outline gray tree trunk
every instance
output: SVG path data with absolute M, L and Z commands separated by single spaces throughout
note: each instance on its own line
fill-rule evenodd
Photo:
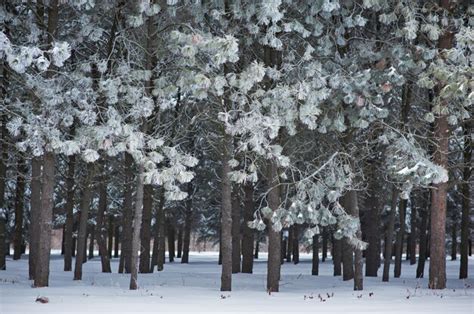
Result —
M 253 221 L 254 207 L 254 201 L 253 197 L 254 191 L 254 187 L 252 183 L 247 183 L 244 187 L 245 200 L 244 201 L 244 210 L 243 217 L 244 215 L 242 246 L 242 273 L 253 273 L 253 262 L 254 234 L 254 230 L 249 227 L 248 224 L 249 222 Z
M 151 231 L 151 219 L 153 203 L 153 197 L 154 189 L 152 185 L 145 185 L 144 189 L 143 204 L 143 216 L 142 218 L 140 235 L 141 239 L 141 248 L 139 268 L 139 273 L 149 273 L 151 269 L 150 266 L 150 253 Z
M 143 206 L 144 198 L 144 180 L 143 176 L 144 168 L 142 164 L 137 167 L 139 168 L 137 176 L 137 188 L 135 204 L 135 208 L 133 220 L 133 228 L 131 254 L 131 269 L 130 290 L 136 290 L 138 287 L 137 277 L 138 275 L 138 254 L 141 246 L 140 239 L 140 226 L 142 223 Z

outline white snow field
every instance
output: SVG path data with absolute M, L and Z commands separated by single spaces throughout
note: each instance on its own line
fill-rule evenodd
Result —
M 27 256 L 18 261 L 7 260 L 7 271 L 0 271 L 0 313 L 206 313 L 384 313 L 474 313 L 474 279 L 457 280 L 459 261 L 447 261 L 448 289 L 435 291 L 427 289 L 427 278 L 419 280 L 414 279 L 415 267 L 404 262 L 402 269 L 402 278 L 395 279 L 391 278 L 389 283 L 381 282 L 381 268 L 378 278 L 364 278 L 364 291 L 356 292 L 352 290 L 353 281 L 343 282 L 341 277 L 332 277 L 332 263 L 330 259 L 320 265 L 320 276 L 311 276 L 310 255 L 302 254 L 300 265 L 285 263 L 282 267 L 280 292 L 269 295 L 265 290 L 266 276 L 266 263 L 264 253 L 254 266 L 254 274 L 233 274 L 233 292 L 220 292 L 220 267 L 217 263 L 217 253 L 191 253 L 190 264 L 180 264 L 178 259 L 173 263 L 166 263 L 165 271 L 139 275 L 139 289 L 135 291 L 128 290 L 129 274 L 105 274 L 100 272 L 100 259 L 96 257 L 84 264 L 83 281 L 73 281 L 73 272 L 62 272 L 63 262 L 61 255 L 53 255 L 51 263 L 50 288 L 31 288 L 32 282 L 28 280 L 28 263 Z M 49 303 L 43 304 L 35 301 L 38 296 L 49 297 Z M 469 274 L 474 275 L 474 259 L 470 258 Z M 113 259 L 113 271 L 117 272 L 118 260 Z M 427 262 L 425 272 L 427 276 L 429 266 Z

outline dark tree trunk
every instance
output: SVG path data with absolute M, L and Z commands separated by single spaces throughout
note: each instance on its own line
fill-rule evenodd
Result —
M 411 208 L 410 225 L 411 223 L 410 240 L 410 265 L 412 265 L 416 264 L 416 247 L 417 241 L 416 243 L 417 233 L 416 235 L 417 214 L 416 207 L 412 204 Z
M 332 238 L 332 248 L 333 268 L 334 266 L 333 275 L 336 276 L 341 276 L 342 272 L 341 263 L 342 265 L 342 239 L 338 240 L 333 237 Z
M 143 215 L 142 217 L 140 234 L 141 240 L 141 248 L 139 267 L 139 273 L 149 273 L 151 269 L 150 264 L 150 253 L 151 231 L 151 221 L 153 202 L 153 197 L 154 189 L 152 185 L 145 185 L 144 189 L 143 204 Z
M 400 228 L 397 237 L 395 247 L 395 254 L 394 277 L 399 278 L 401 274 L 402 257 L 404 240 L 405 226 L 406 211 L 407 205 L 407 200 L 401 199 L 399 203 L 399 218 Z
M 281 264 L 284 264 L 287 253 L 288 232 L 288 230 L 283 230 L 282 233 L 281 251 Z
M 144 196 L 144 166 L 140 164 L 138 167 L 137 180 L 137 184 L 136 182 L 137 189 L 135 197 L 135 206 L 133 216 L 132 236 L 131 251 L 131 260 L 130 265 L 131 271 L 130 284 L 129 286 L 130 290 L 134 290 L 138 289 L 138 284 L 137 280 L 138 274 L 138 267 L 139 251 L 141 246 L 140 239 L 140 227 L 142 223 L 143 218 Z M 148 244 L 148 256 L 149 254 L 149 242 Z
M 22 251 L 22 247 L 24 243 L 23 235 L 24 205 L 25 183 L 25 177 L 28 170 L 27 170 L 25 162 L 20 156 L 17 165 L 17 177 L 16 184 L 15 207 L 15 223 L 13 241 L 14 252 L 13 256 L 13 260 L 17 260 L 21 258 Z
M 287 246 L 288 244 L 287 251 L 286 260 L 288 263 L 292 262 L 293 246 L 294 240 L 293 242 L 294 234 L 294 226 L 290 226 L 288 233 L 288 237 Z
M 188 185 L 188 194 L 189 196 L 186 202 L 185 222 L 184 226 L 183 245 L 183 254 L 181 259 L 181 263 L 189 263 L 189 257 L 191 234 L 193 215 L 193 203 L 192 203 L 194 188 L 193 184 L 190 182 Z
M 464 126 L 464 146 L 463 157 L 464 161 L 463 176 L 463 182 L 461 183 L 462 205 L 461 230 L 460 259 L 460 273 L 459 278 L 464 279 L 468 277 L 468 252 L 471 257 L 471 242 L 469 241 L 470 229 L 470 225 L 471 195 L 470 191 L 472 168 L 472 149 L 473 145 L 471 137 L 472 126 L 466 122 Z
M 294 226 L 293 224 L 293 230 L 292 243 L 293 241 L 292 248 L 293 262 L 295 265 L 299 263 L 299 225 L 295 224 Z
M 116 226 L 114 228 L 114 252 L 113 257 L 115 258 L 119 258 L 119 254 L 120 240 L 121 242 L 120 235 L 120 227 L 117 223 Z
M 177 235 L 177 253 L 176 257 L 179 258 L 183 257 L 182 256 L 183 244 L 183 226 L 181 225 L 179 225 Z
M 446 288 L 446 264 L 445 247 L 446 225 L 446 206 L 448 182 L 433 184 L 431 191 L 431 209 L 430 232 L 430 254 L 429 283 L 428 285 L 430 289 L 442 289 Z M 449 127 L 446 114 L 441 114 L 435 118 L 434 139 L 435 145 L 435 149 L 433 161 L 438 165 L 448 170 L 449 136 Z M 454 35 L 447 27 L 439 40 L 439 46 L 440 50 L 452 48 L 453 44 Z M 450 0 L 441 0 L 440 5 L 443 9 L 450 11 L 454 2 Z M 444 100 L 440 103 L 441 108 L 445 108 L 449 105 Z M 439 91 L 444 86 L 438 86 Z
M 327 227 L 323 227 L 322 240 L 322 262 L 325 262 L 326 258 L 327 260 L 328 242 L 328 232 Z
M 416 273 L 416 278 L 424 278 L 424 273 L 425 263 L 427 256 L 426 254 L 428 245 L 427 244 L 428 238 L 427 234 L 428 228 L 429 215 L 428 204 L 424 199 L 422 203 L 424 208 L 419 207 L 421 215 L 421 219 L 419 229 L 419 252 L 418 263 Z
M 352 280 L 354 277 L 354 269 L 353 250 L 352 246 L 347 238 L 344 238 L 340 241 L 342 241 L 342 272 L 343 280 L 345 281 Z
M 241 213 L 239 193 L 236 185 L 234 188 L 235 191 L 232 192 L 232 273 L 239 273 L 241 270 L 241 237 L 240 233 L 241 219 Z
M 176 231 L 175 229 L 174 222 L 171 221 L 171 219 L 167 219 L 168 242 L 168 252 L 169 262 L 174 262 L 175 254 L 175 235 Z
M 114 234 L 114 224 L 113 215 L 110 215 L 108 218 L 107 237 L 107 251 L 109 259 L 111 259 L 112 258 Z M 105 232 L 104 235 L 105 237 Z
M 155 215 L 154 236 L 154 240 L 151 267 L 151 271 L 152 273 L 155 265 L 156 265 L 158 271 L 162 271 L 164 269 L 165 257 L 165 230 L 166 232 L 165 224 L 164 202 L 165 202 L 163 187 L 159 192 L 159 203 L 156 208 Z
M 77 251 L 75 263 L 74 276 L 74 280 L 82 280 L 82 265 L 85 258 L 86 251 L 87 233 L 88 226 L 87 225 L 88 220 L 88 216 L 91 204 L 93 192 L 92 189 L 92 179 L 94 175 L 94 166 L 91 164 L 87 164 L 87 172 L 86 177 L 84 181 L 81 201 L 80 208 L 81 209 L 79 223 L 79 228 L 77 240 Z
M 110 254 L 112 249 L 112 242 L 111 244 L 112 236 L 110 233 L 112 226 L 109 225 L 109 251 L 107 248 L 106 236 L 107 230 L 106 226 L 107 196 L 107 187 L 106 168 L 104 164 L 102 164 L 102 175 L 99 176 L 99 185 L 98 187 L 99 199 L 97 217 L 97 241 L 99 253 L 101 261 L 102 272 L 107 273 L 111 272 L 110 258 Z
M 232 283 L 232 188 L 229 176 L 231 169 L 229 164 L 232 154 L 233 145 L 231 136 L 227 134 L 224 129 L 222 151 L 221 156 L 222 160 L 221 181 L 221 242 L 222 263 L 221 284 L 220 291 L 231 291 Z
M 64 271 L 72 271 L 72 265 L 73 247 L 72 249 L 73 233 L 74 217 L 73 213 L 74 203 L 74 196 L 75 192 L 74 185 L 75 161 L 76 157 L 73 155 L 68 158 L 68 171 L 66 181 L 66 200 L 65 209 L 66 217 L 64 235 Z
M 133 210 L 132 206 L 133 188 L 134 184 L 133 183 L 133 157 L 129 154 L 125 152 L 125 186 L 123 206 L 122 228 L 121 237 L 121 253 L 119 267 L 119 273 L 130 273 L 131 271 L 130 265 L 131 261 L 131 252 L 132 230 Z
M 451 230 L 451 260 L 453 261 L 457 259 L 457 217 L 455 208 L 452 208 Z
M 258 233 L 255 241 L 255 247 L 254 258 L 257 259 L 259 258 L 259 250 L 260 240 L 259 235 Z
M 358 291 L 363 289 L 363 262 L 362 251 L 360 247 L 351 248 L 354 252 L 354 270 L 353 274 L 354 282 L 354 290 Z M 354 218 L 359 219 L 359 212 L 357 194 L 356 190 L 351 190 L 347 192 L 344 198 L 345 207 L 348 213 Z M 361 235 L 361 229 L 360 224 L 356 233 L 357 240 L 362 242 Z M 343 277 L 345 274 L 344 270 Z
M 7 117 L 6 113 L 1 113 L 1 135 L 0 146 L 1 150 L 0 157 L 0 208 L 4 208 L 5 200 L 6 174 L 7 167 L 6 163 L 8 159 L 7 130 L 6 125 L 7 121 Z M 6 253 L 6 217 L 2 212 L 0 215 L 0 270 L 6 270 L 6 261 L 5 257 Z M 30 229 L 30 255 L 29 262 L 30 278 L 31 280 L 34 273 L 32 266 L 34 262 L 31 256 L 31 251 L 33 239 L 31 230 L 33 229 L 33 224 L 31 224 Z M 2 99 L 6 93 L 7 76 L 8 74 L 7 69 L 4 64 L 2 72 L 4 80 L 3 86 L 0 90 L 1 91 Z M 38 202 L 39 205 L 39 199 Z
M 390 208 L 389 219 L 386 234 L 385 248 L 384 257 L 384 261 L 383 276 L 382 281 L 387 282 L 389 281 L 389 277 L 390 265 L 392 256 L 393 238 L 395 219 L 396 215 L 396 211 L 398 200 L 398 191 L 394 186 L 392 189 L 391 210 Z
M 38 249 L 36 257 L 37 261 L 35 269 L 34 284 L 35 287 L 44 287 L 49 285 L 49 267 L 51 243 L 52 220 L 53 208 L 54 187 L 55 183 L 55 157 L 53 153 L 47 151 L 43 158 L 43 168 L 41 194 L 41 209 L 38 218 Z
M 92 225 L 90 228 L 89 248 L 88 251 L 88 259 L 93 259 L 94 257 L 94 251 L 95 233 L 95 227 Z
M 380 264 L 380 205 L 379 196 L 376 194 L 377 190 L 377 184 L 375 174 L 374 172 L 371 177 L 370 196 L 365 200 L 369 209 L 366 213 L 366 218 L 367 222 L 365 230 L 366 236 L 366 241 L 368 242 L 368 246 L 366 250 L 366 268 L 365 275 L 368 277 L 377 277 Z
M 319 237 L 318 235 L 314 235 L 313 237 L 312 250 L 312 275 L 319 275 Z
M 269 218 L 268 225 L 268 252 L 267 275 L 267 291 L 270 293 L 279 291 L 279 284 L 281 264 L 281 232 L 273 229 L 273 222 Z M 277 165 L 275 160 L 269 160 L 267 168 L 268 191 L 267 197 L 268 205 L 272 211 L 276 211 L 280 205 L 280 192 L 278 184 L 278 172 Z

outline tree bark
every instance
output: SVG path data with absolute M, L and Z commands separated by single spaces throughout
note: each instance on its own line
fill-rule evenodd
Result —
M 132 228 L 133 232 L 132 236 L 131 255 L 131 262 L 130 266 L 131 270 L 130 290 L 134 290 L 138 289 L 138 284 L 137 280 L 138 272 L 138 256 L 141 245 L 140 240 L 140 226 L 142 223 L 143 216 L 144 194 L 144 177 L 143 179 L 144 166 L 140 164 L 138 167 L 139 168 L 137 176 L 137 189 L 135 203 L 135 208 L 133 220 L 133 226 Z M 148 256 L 149 254 L 149 246 L 148 248 Z
M 342 272 L 341 263 L 342 265 L 342 240 L 338 240 L 333 237 L 332 236 L 333 241 L 332 242 L 332 249 L 333 267 L 334 267 L 333 271 L 333 275 L 336 276 L 341 276 Z
M 74 201 L 74 197 L 75 191 L 74 186 L 75 178 L 74 180 L 76 157 L 73 155 L 68 158 L 68 169 L 66 181 L 66 200 L 65 209 L 66 217 L 64 235 L 64 271 L 72 271 L 72 261 L 73 249 L 72 245 L 73 237 L 74 213 L 73 215 Z
M 78 235 L 77 240 L 77 252 L 75 262 L 74 276 L 74 280 L 82 280 L 82 265 L 85 259 L 87 236 L 87 231 L 88 227 L 87 225 L 89 212 L 91 204 L 93 192 L 92 188 L 92 179 L 94 175 L 94 164 L 87 164 L 87 173 L 83 185 L 83 190 L 81 202 L 80 207 L 81 211 L 80 214 Z
M 366 241 L 368 242 L 368 246 L 366 250 L 366 268 L 365 275 L 368 277 L 378 277 L 378 270 L 380 266 L 380 204 L 379 197 L 377 194 L 377 185 L 375 172 L 373 169 L 370 180 L 371 185 L 369 189 L 370 195 L 366 200 L 369 210 L 366 212 L 367 222 L 365 230 L 366 236 Z
M 174 223 L 171 219 L 167 219 L 167 224 L 168 244 L 168 252 L 169 262 L 174 262 L 175 254 L 175 234 L 176 232 L 175 228 Z
M 299 262 L 299 225 L 295 224 L 294 226 L 293 224 L 293 230 L 292 243 L 293 241 L 292 248 L 293 262 L 296 266 Z
M 464 164 L 463 173 L 463 182 L 461 183 L 462 205 L 461 228 L 460 259 L 460 271 L 459 278 L 464 279 L 468 277 L 468 254 L 470 251 L 469 239 L 470 231 L 470 221 L 471 199 L 470 186 L 472 170 L 472 151 L 473 145 L 471 137 L 472 127 L 467 121 L 464 125 L 464 141 L 463 160 Z
M 361 248 L 356 247 L 351 249 L 354 251 L 354 271 L 353 275 L 354 281 L 354 290 L 356 291 L 363 290 L 363 261 L 362 252 Z M 359 219 L 359 213 L 357 193 L 354 189 L 347 192 L 344 198 L 345 207 L 348 213 L 355 219 Z M 359 222 L 359 226 L 356 235 L 357 239 L 361 242 L 361 228 Z
M 453 261 L 457 259 L 457 217 L 455 209 L 456 208 L 452 208 L 451 211 L 451 260 Z
M 193 207 L 192 209 L 193 204 L 192 199 L 193 199 L 194 187 L 191 181 L 188 185 L 188 198 L 186 202 L 185 222 L 184 226 L 183 245 L 183 254 L 181 259 L 181 263 L 189 263 L 189 259 L 190 243 L 192 224 L 193 216 Z
M 159 191 L 159 203 L 156 209 L 155 215 L 154 238 L 153 250 L 151 266 L 151 272 L 153 272 L 154 267 L 156 264 L 158 272 L 164 270 L 165 256 L 165 221 L 164 204 L 165 200 L 163 187 Z
M 181 225 L 178 226 L 177 239 L 177 248 L 176 257 L 181 259 L 182 255 L 183 243 L 183 226 Z
M 401 274 L 402 257 L 404 240 L 405 228 L 405 223 L 407 203 L 407 200 L 401 199 L 399 203 L 399 218 L 400 228 L 397 237 L 395 247 L 395 254 L 394 277 L 399 278 Z
M 236 186 L 234 186 L 234 190 L 232 193 L 232 273 L 239 273 L 241 270 L 241 237 L 240 233 L 241 219 L 241 211 L 240 204 L 239 193 Z
M 232 187 L 229 175 L 231 168 L 228 161 L 231 159 L 233 145 L 231 136 L 229 135 L 223 129 L 223 139 L 221 156 L 222 160 L 221 180 L 221 246 L 222 258 L 221 291 L 231 291 L 232 283 Z
M 90 229 L 89 234 L 90 236 L 89 241 L 88 258 L 89 259 L 93 259 L 94 255 L 94 251 L 95 233 L 95 226 L 93 225 L 91 225 L 89 229 Z
M 382 281 L 387 282 L 389 281 L 389 277 L 390 265 L 392 256 L 393 236 L 395 219 L 398 200 L 398 192 L 395 186 L 392 189 L 391 210 L 390 208 L 389 219 L 388 224 L 386 232 L 386 239 L 385 246 L 384 261 L 383 276 Z
M 113 257 L 115 258 L 119 258 L 119 249 L 121 238 L 120 230 L 120 226 L 117 224 L 116 223 L 114 230 L 114 252 Z
M 0 155 L 0 208 L 2 209 L 0 212 L 0 270 L 6 270 L 6 261 L 5 257 L 6 253 L 6 247 L 5 243 L 6 239 L 6 218 L 4 210 L 5 204 L 5 195 L 7 162 L 8 158 L 7 131 L 6 125 L 7 121 L 7 117 L 6 113 L 1 113 L 1 135 L 2 137 L 0 143 L 1 152 Z M 3 71 L 4 81 L 1 90 L 2 99 L 6 93 L 6 77 L 7 73 L 5 65 Z M 31 257 L 31 240 L 30 241 L 30 279 L 32 279 L 32 263 L 33 261 Z M 31 232 L 32 227 L 30 227 L 30 232 Z M 32 238 L 30 233 L 30 239 Z
M 269 293 L 274 292 L 279 292 L 279 284 L 281 265 L 281 232 L 273 229 L 273 223 L 270 218 L 268 221 L 268 252 L 267 275 L 267 290 Z M 280 202 L 280 193 L 278 183 L 278 168 L 275 160 L 270 160 L 269 159 L 267 169 L 268 190 L 267 199 L 269 207 L 274 213 L 279 208 Z
M 121 253 L 119 267 L 119 273 L 130 273 L 131 271 L 130 265 L 131 261 L 131 252 L 132 230 L 133 210 L 132 206 L 133 188 L 133 157 L 129 153 L 125 153 L 125 189 L 124 193 L 122 225 L 121 240 Z
M 325 262 L 326 258 L 327 260 L 328 242 L 328 234 L 327 227 L 323 227 L 322 238 L 322 262 Z
M 99 187 L 98 185 L 99 200 L 97 216 L 97 241 L 101 262 L 102 272 L 107 273 L 111 273 L 110 256 L 109 252 L 107 248 L 106 236 L 107 232 L 106 224 L 107 198 L 107 182 L 105 162 L 103 162 L 101 166 L 102 170 L 101 169 L 102 174 L 99 178 Z M 112 236 L 109 234 L 109 249 L 112 250 L 112 243 L 110 243 Z
M 312 239 L 313 239 L 312 246 L 312 275 L 316 275 L 315 276 L 319 275 L 319 237 L 318 235 L 314 235 Z
M 419 229 L 419 252 L 418 263 L 416 273 L 416 278 L 423 278 L 424 276 L 425 260 L 426 262 L 427 242 L 428 240 L 427 233 L 429 217 L 428 203 L 424 199 L 422 203 L 424 208 L 422 210 L 420 206 L 421 212 L 421 219 Z
M 410 265 L 412 265 L 416 264 L 416 244 L 417 232 L 416 234 L 417 214 L 416 208 L 412 203 L 411 209 L 410 222 L 411 226 L 410 237 Z
M 114 243 L 114 222 L 113 215 L 109 215 L 107 225 L 108 223 L 107 232 L 107 250 L 109 261 L 112 257 L 112 255 Z M 105 232 L 104 235 L 105 237 Z
M 13 241 L 14 252 L 13 256 L 13 260 L 17 260 L 21 258 L 22 248 L 24 244 L 23 233 L 24 209 L 25 182 L 25 177 L 28 170 L 27 170 L 25 162 L 21 156 L 17 163 L 17 177 L 16 184 L 15 207 L 15 221 Z
M 140 234 L 141 238 L 141 249 L 139 267 L 139 273 L 149 273 L 151 269 L 150 264 L 150 253 L 151 231 L 151 219 L 153 203 L 153 197 L 154 189 L 152 185 L 144 185 L 143 208 L 143 215 L 142 217 Z
M 294 234 L 294 226 L 290 226 L 289 230 L 288 231 L 287 249 L 286 252 L 287 253 L 286 258 L 286 262 L 290 263 L 291 261 L 292 263 L 293 246 L 294 240 L 293 242 Z

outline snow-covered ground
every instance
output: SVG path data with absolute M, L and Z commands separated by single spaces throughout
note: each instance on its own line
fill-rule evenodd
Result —
M 289 314 L 306 312 L 319 313 L 457 313 L 474 313 L 474 279 L 457 280 L 459 261 L 447 261 L 448 288 L 442 291 L 427 290 L 427 279 L 414 279 L 415 267 L 404 263 L 402 269 L 402 278 L 396 279 L 390 278 L 390 283 L 382 283 L 380 278 L 364 278 L 364 291 L 356 292 L 352 291 L 352 281 L 343 282 L 341 277 L 332 277 L 332 264 L 330 260 L 320 264 L 320 276 L 310 276 L 311 268 L 310 256 L 303 254 L 299 265 L 285 263 L 282 268 L 281 292 L 269 295 L 265 290 L 266 276 L 266 263 L 264 254 L 254 265 L 254 274 L 234 274 L 233 279 L 233 292 L 219 292 L 220 280 L 220 268 L 217 264 L 217 253 L 195 253 L 190 256 L 191 264 L 167 263 L 163 272 L 139 275 L 139 290 L 133 291 L 128 290 L 129 274 L 104 274 L 100 272 L 100 260 L 96 258 L 84 264 L 84 276 L 82 281 L 72 281 L 73 273 L 62 271 L 63 263 L 61 255 L 53 255 L 51 263 L 50 288 L 31 288 L 31 283 L 28 279 L 28 262 L 26 257 L 18 261 L 7 260 L 7 271 L 0 271 L 0 313 L 151 313 L 220 313 L 224 312 L 245 313 L 267 313 L 284 312 Z M 43 304 L 34 301 L 39 296 L 49 297 L 49 303 Z M 469 273 L 474 276 L 474 259 L 470 259 Z M 113 259 L 113 270 L 117 272 L 118 260 Z

